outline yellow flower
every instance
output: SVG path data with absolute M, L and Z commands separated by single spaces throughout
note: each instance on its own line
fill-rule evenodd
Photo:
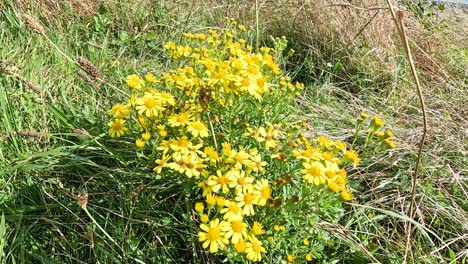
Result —
M 337 192 L 339 192 L 343 191 L 345 188 L 344 184 L 339 184 L 336 182 L 331 180 L 329 181 L 328 182 L 328 187 L 331 191 L 339 193 Z
M 390 139 L 392 138 L 388 138 L 383 141 L 387 144 L 387 146 L 390 148 L 396 148 L 396 144 Z
M 232 154 L 234 161 L 234 167 L 239 170 L 241 170 L 243 165 L 247 165 L 250 164 L 251 161 L 249 160 L 250 156 L 244 149 L 240 149 L 238 152 L 234 151 L 233 150 Z
M 259 142 L 264 142 L 267 149 L 274 148 L 276 148 L 279 142 L 273 135 L 273 131 L 268 131 L 268 132 L 262 127 L 260 127 L 258 131 L 258 135 L 255 139 Z
M 143 133 L 141 136 L 142 140 L 147 141 L 151 138 L 151 133 L 147 131 L 148 132 Z
M 319 143 L 320 147 L 324 148 L 330 151 L 335 144 L 333 140 L 327 137 L 323 136 L 319 136 L 315 141 L 317 141 Z
M 172 127 L 185 126 L 190 124 L 192 116 L 191 113 L 187 113 L 187 112 L 185 113 L 181 113 L 177 115 L 173 115 L 169 117 L 168 122 L 168 124 Z
M 380 130 L 376 130 L 374 133 L 374 135 L 379 136 L 377 137 L 382 137 L 386 134 L 384 132 Z
M 390 138 L 394 137 L 394 133 L 390 130 L 386 130 L 385 132 L 385 136 L 388 138 Z
M 231 157 L 233 152 L 231 144 L 226 142 L 223 142 L 222 145 L 223 151 L 223 155 L 227 157 Z
M 254 172 L 265 173 L 265 168 L 264 168 L 267 164 L 267 162 L 261 160 L 261 156 L 258 154 L 251 156 L 252 163 L 251 161 L 251 167 L 249 164 L 249 169 L 250 169 Z
M 194 137 L 208 137 L 208 129 L 204 123 L 200 121 L 196 121 L 188 124 L 187 129 L 187 131 L 191 133 Z
M 309 246 L 310 245 L 310 241 L 309 243 L 308 239 L 304 239 L 303 242 L 303 243 L 305 246 Z
M 168 105 L 173 106 L 175 105 L 175 98 L 172 94 L 165 92 L 153 92 L 153 95 L 158 98 L 161 103 L 162 104 L 166 106 Z
M 126 81 L 127 85 L 131 88 L 136 90 L 140 90 L 144 88 L 144 82 L 138 75 L 135 74 L 127 76 Z
M 335 143 L 335 147 L 340 150 L 340 151 L 345 152 L 347 148 L 346 143 L 345 143 L 342 141 L 336 141 Z
M 204 204 L 200 202 L 197 202 L 195 205 L 195 210 L 200 213 L 204 210 Z
M 155 97 L 150 93 L 145 93 L 143 97 L 142 98 L 138 98 L 136 102 L 137 104 L 136 109 L 140 115 L 144 115 L 147 117 L 157 117 L 161 111 L 165 110 L 165 108 L 160 105 L 160 103 L 156 97 Z
M 248 243 L 246 243 L 246 247 L 245 251 L 247 259 L 252 261 L 254 262 L 261 261 L 262 257 L 261 253 L 266 253 L 266 249 L 262 246 L 262 242 L 258 240 L 255 236 L 251 236 Z
M 305 175 L 303 175 L 303 179 L 304 181 L 309 183 L 313 183 L 317 186 L 325 183 L 326 182 L 325 169 L 324 165 L 320 162 L 315 161 L 311 163 L 307 162 L 303 163 L 304 170 L 303 168 L 300 172 Z
M 236 194 L 240 192 L 244 193 L 248 191 L 248 190 L 252 190 L 253 187 L 251 183 L 254 181 L 254 178 L 250 176 L 247 176 L 245 172 L 243 171 L 232 170 L 228 173 L 232 176 L 233 180 L 229 185 L 229 187 L 235 189 Z
M 136 147 L 141 149 L 142 148 L 144 147 L 145 143 L 145 141 L 143 139 L 139 138 L 137 139 L 136 139 L 135 143 Z
M 265 230 L 263 229 L 263 225 L 260 223 L 256 221 L 255 220 L 252 228 L 252 233 L 255 235 L 261 235 L 265 233 Z
M 126 118 L 129 112 L 130 112 L 128 108 L 122 104 L 119 103 L 115 105 L 107 112 L 112 115 L 117 119 L 122 119 Z
M 231 238 L 231 242 L 235 245 L 239 242 L 238 241 L 246 237 L 247 235 L 247 224 L 243 221 L 242 217 L 236 217 L 238 218 L 231 219 L 223 230 L 225 232 L 225 236 L 227 239 Z
M 235 201 L 233 201 L 227 200 L 225 203 L 225 208 L 221 209 L 219 213 L 224 214 L 223 219 L 227 220 L 228 221 L 234 221 L 232 220 L 239 218 L 237 217 L 242 217 L 242 210 Z
M 321 154 L 319 150 L 310 146 L 308 143 L 307 146 L 305 150 L 293 150 L 292 152 L 293 156 L 297 158 L 298 159 L 303 159 L 308 162 L 309 162 L 312 160 L 320 160 L 321 156 Z
M 164 130 L 160 130 L 158 131 L 160 136 L 163 138 L 167 136 L 167 131 L 163 129 Z
M 167 42 L 164 46 L 165 49 L 168 50 L 175 50 L 176 48 L 176 44 L 174 42 L 170 41 L 171 42 Z
M 147 73 L 145 76 L 145 80 L 150 83 L 153 83 L 157 81 L 156 77 L 151 73 Z
M 208 147 L 205 147 L 203 151 L 208 157 L 211 161 L 215 161 L 218 160 L 219 156 L 216 150 L 211 146 L 206 146 Z
M 119 137 L 125 134 L 125 130 L 126 132 L 128 129 L 125 125 L 125 120 L 121 119 L 115 119 L 114 121 L 110 121 L 108 124 L 108 125 L 110 128 L 108 132 L 111 137 Z
M 262 206 L 266 205 L 267 200 L 271 198 L 271 189 L 269 185 L 268 180 L 264 179 L 262 179 L 256 183 L 254 189 L 253 194 L 257 197 L 256 204 Z
M 311 254 L 306 254 L 305 257 L 306 261 L 312 261 L 313 258 Z
M 361 160 L 358 156 L 358 154 L 353 150 L 349 150 L 351 151 L 346 151 L 344 154 L 345 159 L 346 159 L 353 162 L 353 167 L 356 168 L 358 164 L 359 164 Z
M 217 196 L 213 194 L 209 193 L 206 197 L 206 202 L 209 207 L 212 206 L 214 206 L 215 205 L 217 200 Z
M 229 184 L 235 180 L 228 174 L 223 175 L 221 171 L 217 169 L 217 176 L 210 176 L 207 183 L 211 188 L 213 192 L 217 193 L 221 190 L 224 194 L 225 193 L 229 192 Z
M 288 254 L 287 257 L 288 263 L 293 263 L 295 261 L 296 257 L 296 256 Z
M 186 137 L 181 137 L 176 140 L 170 141 L 170 147 L 173 151 L 178 152 L 179 152 L 182 154 L 187 154 L 191 153 L 193 149 L 197 149 L 202 146 L 193 146 L 192 142 Z
M 199 178 L 202 168 L 204 167 L 201 159 L 191 153 L 189 154 L 174 153 L 173 158 L 174 162 L 168 164 L 167 167 L 168 167 L 177 171 L 180 173 L 184 173 L 187 177 L 191 178 L 192 177 Z
M 223 221 L 220 222 L 218 218 L 216 218 L 209 223 L 209 225 L 201 224 L 200 227 L 204 232 L 198 232 L 198 238 L 199 242 L 203 242 L 202 247 L 206 249 L 209 247 L 209 251 L 212 253 L 218 252 L 218 249 L 224 249 L 229 242 L 225 236 L 225 232 L 223 230 L 227 226 L 227 222 Z
M 216 199 L 216 203 L 220 208 L 224 207 L 226 200 L 224 197 L 220 196 L 219 195 Z
M 200 221 L 203 223 L 205 223 L 209 221 L 209 219 L 208 215 L 204 214 L 203 213 L 200 217 Z
M 276 232 L 285 231 L 285 226 L 281 225 L 276 225 L 275 224 L 274 229 Z
M 238 200 L 238 206 L 244 209 L 241 211 L 244 213 L 243 214 L 248 216 L 253 215 L 255 214 L 253 206 L 256 199 L 252 192 L 248 191 L 244 193 L 238 193 L 235 199 L 237 202 Z
M 371 124 L 376 127 L 383 127 L 385 124 L 380 117 L 376 116 L 374 116 L 372 121 Z
M 166 154 L 162 154 L 164 155 L 159 159 L 155 160 L 155 162 L 158 166 L 154 168 L 154 171 L 160 174 L 162 170 L 162 168 L 166 166 L 168 161 L 171 159 L 171 156 L 167 156 Z
M 246 249 L 246 243 L 244 239 L 239 239 L 237 243 L 235 245 L 235 250 L 239 253 L 243 253 Z
M 353 196 L 351 192 L 345 189 L 346 190 L 344 190 L 340 193 L 340 197 L 345 201 L 351 201 L 353 198 Z

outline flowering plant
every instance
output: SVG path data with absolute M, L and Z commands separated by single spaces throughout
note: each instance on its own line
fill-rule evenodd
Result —
M 164 46 L 170 58 L 179 63 L 179 67 L 165 72 L 158 76 L 148 73 L 142 78 L 135 74 L 127 77 L 126 82 L 131 92 L 127 102 L 114 105 L 109 112 L 113 119 L 108 124 L 110 137 L 128 135 L 135 138 L 135 144 L 139 157 L 154 162 L 154 173 L 168 179 L 183 178 L 197 190 L 199 199 L 193 204 L 199 229 L 197 235 L 202 247 L 212 253 L 225 256 L 229 261 L 246 260 L 257 262 L 266 258 L 292 262 L 299 259 L 306 261 L 321 257 L 327 235 L 317 224 L 321 219 L 336 221 L 342 215 L 341 200 L 349 201 L 354 198 L 347 186 L 348 182 L 346 168 L 350 163 L 354 168 L 361 162 L 356 152 L 348 147 L 346 143 L 323 136 L 313 138 L 306 136 L 306 121 L 288 113 L 295 98 L 304 87 L 301 83 L 291 83 L 290 78 L 283 74 L 278 65 L 287 42 L 284 38 L 275 38 L 274 48 L 262 47 L 257 52 L 242 36 L 246 30 L 243 26 L 228 18 L 229 26 L 222 30 L 209 30 L 207 34 L 184 34 L 185 46 L 170 42 Z

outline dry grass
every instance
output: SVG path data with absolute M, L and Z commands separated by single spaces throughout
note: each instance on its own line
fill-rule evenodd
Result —
M 37 13 L 43 18 L 50 21 L 57 21 L 57 19 L 63 19 L 63 15 L 75 14 L 75 15 L 88 17 L 94 15 L 98 6 L 102 3 L 102 1 L 84 0 L 59 1 L 55 0 L 43 1 L 45 0 L 34 1 L 22 0 L 16 0 L 16 3 L 22 12 L 31 11 Z M 72 12 L 65 12 L 69 10 L 72 10 Z

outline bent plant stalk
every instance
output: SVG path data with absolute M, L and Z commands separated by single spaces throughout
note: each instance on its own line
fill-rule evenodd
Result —
M 414 215 L 415 205 L 416 184 L 420 171 L 420 166 L 422 153 L 425 140 L 427 132 L 428 123 L 427 122 L 427 114 L 426 107 L 423 95 L 421 86 L 414 62 L 409 44 L 408 37 L 406 33 L 405 27 L 403 23 L 403 18 L 404 14 L 400 9 L 395 13 L 392 5 L 390 0 L 387 0 L 387 3 L 398 31 L 403 44 L 413 77 L 414 79 L 422 113 L 423 121 L 423 129 L 421 138 L 412 181 L 411 194 L 411 198 L 410 205 L 408 213 L 409 218 L 412 219 Z M 409 220 L 406 227 L 406 242 L 404 260 L 405 264 L 410 249 L 412 228 L 412 224 Z

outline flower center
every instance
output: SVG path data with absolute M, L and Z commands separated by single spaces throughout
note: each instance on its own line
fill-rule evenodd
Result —
M 245 194 L 244 199 L 245 204 L 252 204 L 254 199 L 253 195 L 249 193 L 247 194 Z
M 180 141 L 179 139 L 178 145 L 181 147 L 188 147 L 189 143 L 191 142 L 185 139 L 181 139 Z
M 315 166 L 312 166 L 309 170 L 309 172 L 312 176 L 317 177 L 319 177 L 321 175 L 321 171 L 319 167 Z
M 238 233 L 242 232 L 244 228 L 243 223 L 241 220 L 239 221 L 233 221 L 232 224 L 232 230 L 237 233 Z
M 244 185 L 246 184 L 246 181 L 244 177 L 240 177 L 242 178 L 238 178 L 237 182 L 238 184 L 243 186 Z
M 237 214 L 240 210 L 241 209 L 237 206 L 238 205 L 234 203 L 230 203 L 229 207 L 229 211 L 234 212 L 232 213 Z
M 186 123 L 188 121 L 188 117 L 186 115 L 182 114 L 177 117 L 177 121 L 180 123 Z
M 150 99 L 146 99 L 144 102 L 144 106 L 145 104 L 146 108 L 150 109 L 155 107 L 157 103 L 158 102 L 154 99 L 152 98 L 148 98 Z
M 260 242 L 254 241 L 252 243 L 252 248 L 254 252 L 259 253 L 261 252 L 261 246 Z
M 220 228 L 216 227 L 210 227 L 208 231 L 208 236 L 210 241 L 216 241 L 220 239 L 220 230 L 221 232 Z

